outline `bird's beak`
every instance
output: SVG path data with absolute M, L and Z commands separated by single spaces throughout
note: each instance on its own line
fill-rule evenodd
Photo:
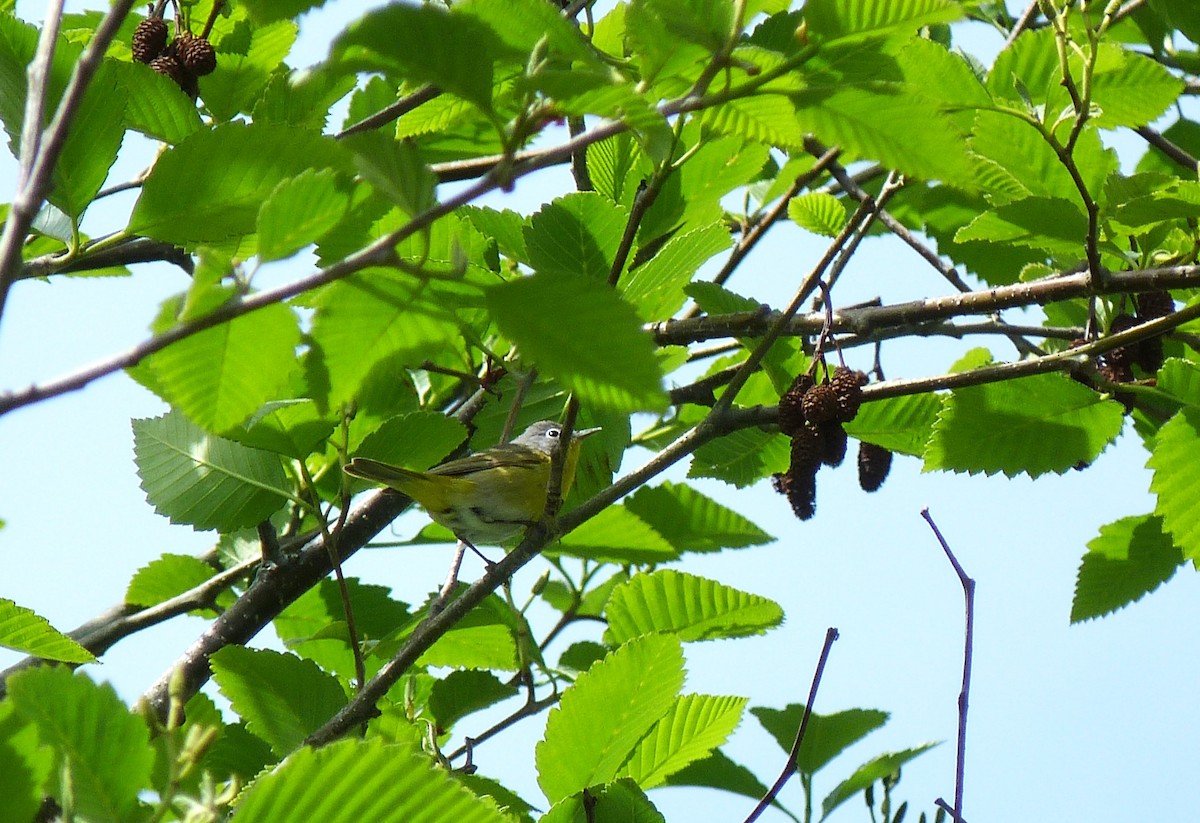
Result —
M 579 430 L 575 430 L 572 435 L 572 440 L 581 440 L 603 430 L 600 426 L 591 428 Z

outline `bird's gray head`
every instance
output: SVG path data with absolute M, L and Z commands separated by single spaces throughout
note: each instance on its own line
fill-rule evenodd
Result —
M 554 454 L 559 448 L 563 429 L 562 424 L 555 421 L 545 420 L 532 424 L 512 442 L 516 445 L 528 447 L 547 454 Z M 575 429 L 572 435 L 572 441 L 577 441 L 598 432 L 601 428 L 582 429 Z

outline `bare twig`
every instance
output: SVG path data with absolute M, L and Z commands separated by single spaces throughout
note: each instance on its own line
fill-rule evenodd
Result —
M 342 139 L 349 136 L 378 128 L 388 123 L 398 119 L 405 114 L 432 100 L 441 94 L 441 90 L 435 86 L 427 84 L 402 98 L 395 103 L 346 127 L 335 135 L 335 139 Z
M 1026 30 L 1036 18 L 1038 7 L 1038 0 L 1032 0 L 1017 20 L 1015 24 L 1010 31 L 1003 47 L 1005 49 L 1011 46 L 1024 30 Z
M 973 649 L 974 605 L 975 581 L 968 576 L 943 536 L 929 512 L 928 508 L 923 508 L 920 514 L 929 525 L 955 571 L 963 588 L 965 604 L 965 617 L 962 683 L 958 701 L 958 724 L 956 760 L 955 798 L 952 812 L 954 823 L 963 823 L 962 815 L 966 742 L 966 730 Z
M 779 792 L 790 778 L 798 771 L 798 757 L 811 715 L 812 709 L 832 644 L 838 637 L 838 630 L 832 627 L 827 630 L 823 647 L 816 666 L 801 721 L 786 763 L 776 781 L 745 819 L 745 823 L 753 823 L 777 797 Z
M 1200 166 L 1200 162 L 1186 151 L 1159 132 L 1147 126 L 1140 126 L 1135 129 L 1136 133 L 1142 137 L 1151 145 L 1163 152 L 1166 156 L 1191 173 L 1195 173 Z

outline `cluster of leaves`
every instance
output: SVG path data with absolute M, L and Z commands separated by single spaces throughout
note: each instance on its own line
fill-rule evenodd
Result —
M 1163 135 L 1145 129 L 1187 91 L 1177 67 L 1199 59 L 1167 35 L 1200 39 L 1200 23 L 1187 0 L 1143 4 L 1046 2 L 1036 26 L 1010 20 L 996 3 L 943 0 L 810 0 L 798 11 L 779 1 L 632 0 L 579 24 L 544 0 L 467 0 L 452 7 L 396 4 L 363 15 L 335 37 L 327 60 L 301 73 L 285 65 L 309 1 L 242 0 L 213 22 L 217 69 L 199 80 L 200 109 L 169 80 L 129 57 L 130 15 L 80 98 L 65 93 L 106 18 L 96 12 L 64 17 L 43 88 L 30 85 L 39 31 L 0 11 L 0 117 L 17 158 L 37 158 L 23 127 L 28 97 L 45 92 L 46 121 L 70 100 L 71 127 L 42 185 L 46 203 L 18 240 L 21 255 L 0 284 L 35 275 L 129 273 L 120 256 L 153 248 L 185 250 L 192 283 L 162 307 L 148 342 L 119 364 L 173 409 L 133 424 L 136 463 L 149 504 L 174 522 L 221 534 L 210 557 L 163 556 L 135 574 L 126 598 L 131 611 L 166 616 L 191 610 L 214 618 L 216 644 L 146 696 L 147 724 L 104 687 L 58 668 L 12 674 L 0 712 L 0 809 L 19 821 L 52 804 L 84 819 L 403 820 L 533 820 L 532 806 L 495 781 L 441 767 L 471 754 L 440 751 L 464 717 L 524 697 L 511 722 L 551 708 L 535 762 L 550 821 L 661 818 L 645 792 L 659 785 L 706 785 L 760 798 L 766 787 L 719 750 L 748 705 L 743 697 L 683 693 L 683 643 L 763 634 L 784 619 L 777 603 L 706 578 L 657 567 L 695 553 L 747 548 L 772 539 L 754 524 L 684 484 L 646 482 L 690 454 L 690 474 L 748 487 L 787 467 L 788 445 L 772 426 L 779 393 L 809 364 L 814 334 L 846 348 L 910 334 L 991 332 L 1017 342 L 1022 361 L 998 364 L 988 349 L 968 349 L 948 375 L 869 385 L 849 435 L 921 459 L 928 470 L 1038 475 L 1087 465 L 1131 424 L 1151 453 L 1156 511 L 1105 526 L 1082 562 L 1073 619 L 1095 617 L 1137 599 L 1200 554 L 1200 515 L 1191 503 L 1200 420 L 1193 305 L 1200 199 L 1194 172 L 1172 164 L 1200 147 L 1200 126 L 1182 117 Z M 450 596 L 475 607 L 439 623 L 443 601 L 413 607 L 357 579 L 281 590 L 306 556 L 350 558 L 399 508 L 379 495 L 350 510 L 356 488 L 339 469 L 350 454 L 426 469 L 464 445 L 487 446 L 510 424 L 554 417 L 578 405 L 580 424 L 604 427 L 587 445 L 565 518 L 499 564 L 528 562 L 549 536 L 547 580 L 520 606 L 495 574 Z M 828 302 L 839 294 L 827 261 L 879 225 L 926 251 L 961 296 L 797 316 L 823 277 Z M 786 312 L 765 317 L 758 302 L 724 286 L 781 216 L 833 242 Z M 130 131 L 162 142 L 123 230 L 92 242 L 84 224 Z M 1095 378 L 1092 355 L 1170 328 L 1166 364 L 1129 385 L 1132 415 Z M 45 658 L 87 663 L 91 634 L 74 643 L 15 604 L 5 604 L 0 642 Z M 857 711 L 815 719 L 797 764 L 808 797 L 813 773 L 885 716 Z M 577 187 L 526 215 L 476 201 L 548 165 L 571 161 Z M 1186 306 L 1171 318 L 1111 340 L 1104 331 L 1136 291 L 1166 287 Z M 952 49 L 953 23 L 970 16 L 1018 34 L 989 69 Z M 925 750 L 922 746 L 871 761 L 823 800 L 823 815 Z M 1176 158 L 1152 150 L 1126 175 L 1101 133 L 1139 127 Z M 1051 300 L 1040 335 L 960 320 Z M 550 657 L 546 647 L 568 623 L 601 619 L 605 633 Z M 613 473 L 632 444 L 661 450 L 648 471 L 612 488 Z M 753 711 L 788 750 L 800 710 Z M 300 265 L 306 250 L 318 261 L 313 273 L 264 289 L 258 272 Z M 287 654 L 239 646 L 272 619 Z M 228 723 L 200 688 L 208 669 L 238 718 Z M 331 108 L 347 97 L 344 131 L 329 135 Z M 696 275 L 720 254 L 729 262 L 714 283 Z M 716 336 L 733 342 L 705 366 L 703 347 Z M 556 615 L 546 630 L 532 619 L 532 602 Z M 562 122 L 571 140 L 538 149 Z M 2 411 L 41 397 L 4 396 Z M 4 238 L 21 217 L 14 199 Z M 431 526 L 417 540 L 450 537 Z

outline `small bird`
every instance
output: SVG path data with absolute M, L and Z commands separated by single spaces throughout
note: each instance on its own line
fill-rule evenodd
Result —
M 538 520 L 545 510 L 552 457 L 561 447 L 562 425 L 554 421 L 541 421 L 531 425 L 514 441 L 441 464 L 425 472 L 411 470 L 362 457 L 352 459 L 343 469 L 349 475 L 385 485 L 408 496 L 421 505 L 435 521 L 452 531 L 457 538 L 473 548 L 478 544 L 501 544 Z M 582 440 L 601 429 L 592 428 L 574 431 L 563 463 L 562 493 L 564 497 L 571 486 Z

